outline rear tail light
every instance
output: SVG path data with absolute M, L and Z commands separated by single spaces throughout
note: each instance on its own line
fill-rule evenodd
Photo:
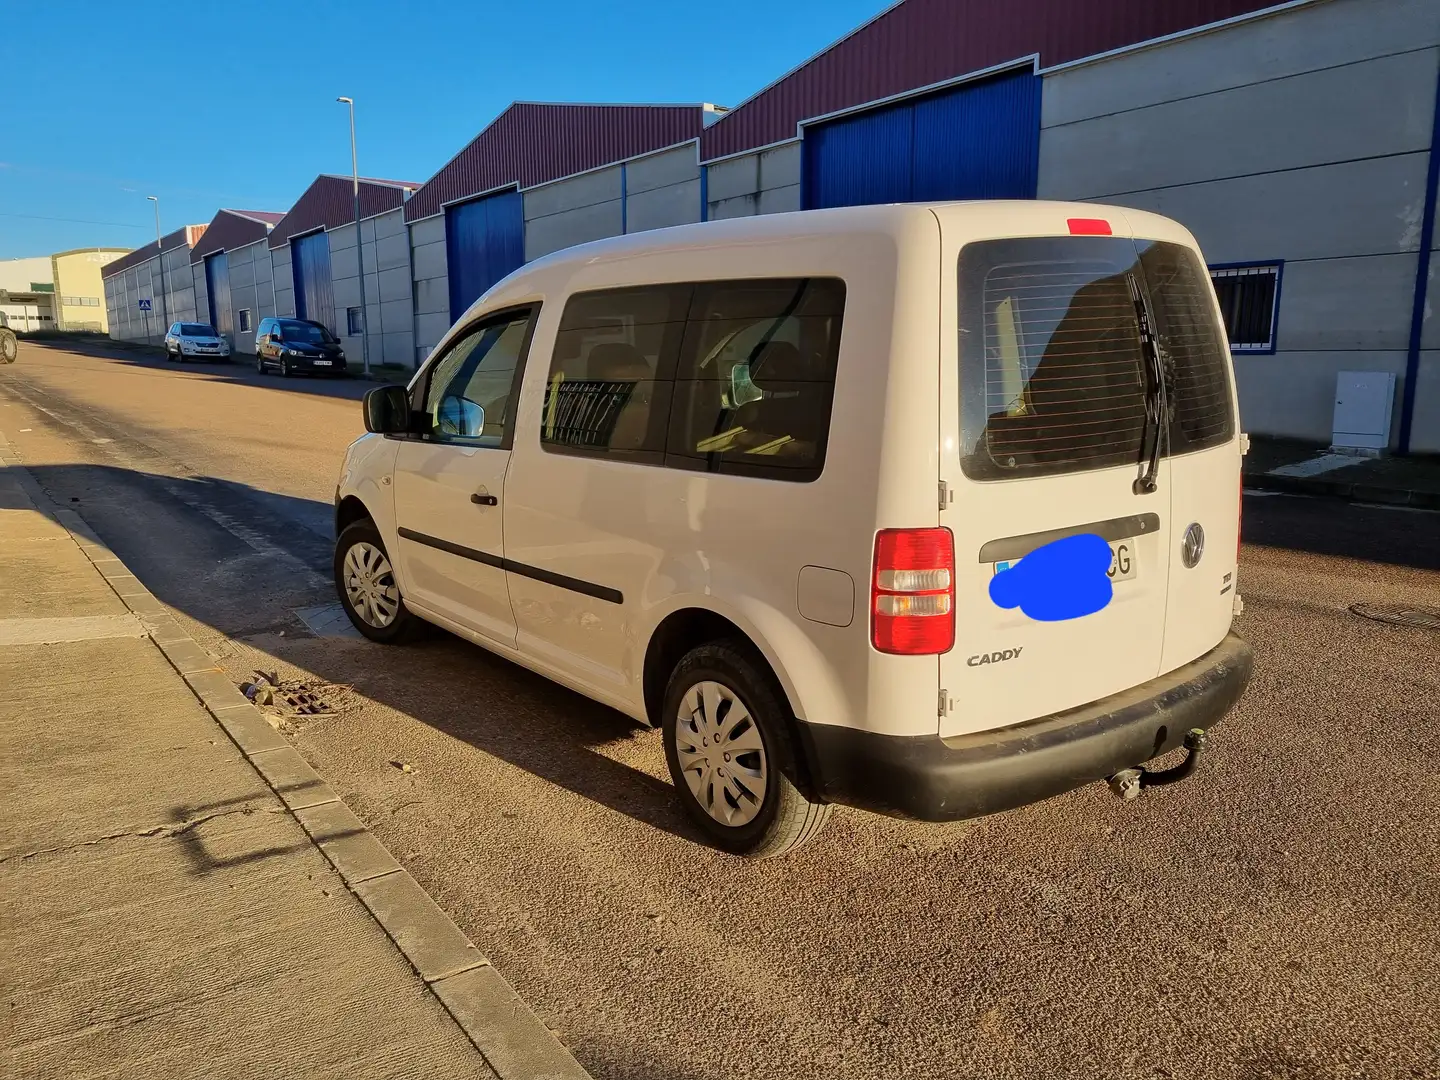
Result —
M 924 655 L 944 653 L 953 646 L 955 635 L 955 562 L 953 536 L 947 528 L 881 530 L 876 537 L 871 596 L 872 645 L 880 652 L 903 655 Z

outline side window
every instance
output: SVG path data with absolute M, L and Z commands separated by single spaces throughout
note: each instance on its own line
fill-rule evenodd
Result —
M 527 311 L 478 326 L 455 341 L 429 370 L 423 410 L 427 418 L 428 433 L 434 440 L 475 446 L 500 447 L 508 445 L 512 395 L 518 393 L 517 378 L 528 342 L 533 313 Z
M 807 482 L 821 475 L 827 444 L 845 293 L 844 283 L 835 278 L 707 282 L 696 286 L 676 377 L 675 402 L 668 435 L 666 465 Z
M 581 293 L 570 298 L 563 313 L 547 380 L 540 439 L 544 448 L 557 453 L 610 456 L 654 464 L 662 464 L 672 398 L 675 363 L 684 334 L 686 314 L 693 289 L 687 285 L 664 285 Z

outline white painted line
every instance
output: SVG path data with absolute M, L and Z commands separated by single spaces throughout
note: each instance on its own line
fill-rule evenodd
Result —
M 0 646 L 65 643 L 82 641 L 146 637 L 148 632 L 140 620 L 132 612 L 120 615 L 46 618 L 18 618 L 0 619 Z
M 295 610 L 295 614 L 317 637 L 328 638 L 347 638 L 359 640 L 363 638 L 350 621 L 343 608 L 339 603 Z
M 1354 455 L 1327 453 L 1310 459 L 1270 470 L 1269 475 L 1296 477 L 1313 477 L 1351 465 L 1358 464 L 1365 460 Z
M 1371 509 L 1388 510 L 1426 514 L 1431 513 L 1440 513 L 1440 510 L 1424 507 L 1414 507 L 1390 504 L 1382 504 L 1367 502 L 1355 502 L 1351 505 Z

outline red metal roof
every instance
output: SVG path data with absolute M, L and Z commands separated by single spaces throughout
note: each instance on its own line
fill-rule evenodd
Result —
M 1276 6 L 1275 0 L 936 0 L 904 0 L 720 118 L 701 135 L 701 160 L 710 160 L 794 138 L 801 122 L 1038 54 L 1041 67 L 1049 67 Z
M 447 203 L 510 186 L 529 187 L 695 139 L 704 127 L 704 108 L 698 105 L 623 105 L 518 103 L 511 105 L 417 191 L 406 206 L 406 222 L 439 213 Z
M 207 227 L 204 236 L 191 250 L 191 263 L 199 264 L 208 255 L 224 250 L 236 249 L 257 241 L 267 236 L 272 226 L 284 218 L 284 213 L 220 209 Z
M 108 278 L 156 257 L 158 253 L 157 244 L 152 242 L 102 267 L 101 272 L 102 278 Z M 163 237 L 163 250 L 167 252 L 183 246 L 193 247 L 201 238 L 207 230 L 207 225 L 187 225 Z
M 291 238 L 322 228 L 330 229 L 352 223 L 355 218 L 352 177 L 323 174 L 316 178 L 290 210 L 275 226 L 270 235 L 269 246 L 273 250 L 284 247 Z M 360 217 L 367 218 L 398 208 L 404 204 L 407 191 L 420 187 L 415 183 L 360 178 Z

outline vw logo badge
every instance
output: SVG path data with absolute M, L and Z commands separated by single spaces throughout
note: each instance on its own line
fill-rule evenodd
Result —
M 1197 522 L 1189 525 L 1184 534 L 1181 547 L 1182 560 L 1186 568 L 1194 568 L 1201 559 L 1204 549 L 1204 531 L 1201 525 Z

